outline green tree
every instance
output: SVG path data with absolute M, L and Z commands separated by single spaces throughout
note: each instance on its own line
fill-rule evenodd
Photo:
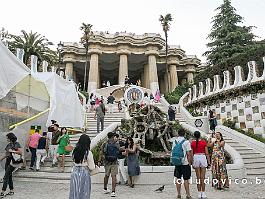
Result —
M 243 69 L 245 74 L 248 73 L 248 69 L 247 64 L 250 61 L 256 61 L 258 64 L 259 75 L 261 75 L 263 63 L 262 59 L 265 55 L 265 44 L 264 40 L 260 41 L 255 41 L 256 36 L 250 32 L 253 26 L 248 27 L 244 26 L 237 25 L 243 22 L 243 18 L 237 14 L 235 9 L 231 5 L 231 0 L 224 0 L 224 3 L 216 9 L 218 13 L 213 19 L 213 25 L 212 30 L 208 37 L 213 41 L 207 44 L 209 50 L 203 54 L 207 56 L 208 66 L 202 71 L 198 73 L 195 77 L 195 84 L 201 81 L 205 81 L 206 78 L 211 78 L 215 75 L 223 75 L 223 71 L 228 70 L 231 72 L 232 76 L 234 75 L 234 66 L 240 65 Z
M 88 56 L 89 40 L 90 36 L 93 34 L 92 30 L 92 26 L 94 25 L 82 23 L 81 28 L 80 26 L 80 30 L 84 33 L 83 34 L 81 38 L 81 43 L 85 48 L 85 54 L 86 58 L 85 65 L 85 70 L 84 79 L 83 90 L 86 91 L 86 86 L 87 72 Z
M 166 45 L 166 73 L 168 74 L 169 70 L 168 72 L 168 63 L 167 65 L 168 57 L 168 32 L 170 29 L 171 21 L 172 23 L 173 19 L 171 15 L 172 14 L 166 14 L 165 16 L 161 15 L 160 14 L 159 21 L 160 21 L 165 35 Z M 168 76 L 167 80 L 169 81 L 167 83 L 168 87 L 168 91 L 169 89 L 170 76 Z
M 214 16 L 212 21 L 213 25 L 211 31 L 208 38 L 212 41 L 206 45 L 210 49 L 203 54 L 207 57 L 208 64 L 213 65 L 218 65 L 221 63 L 234 56 L 244 52 L 250 48 L 254 44 L 254 40 L 255 36 L 251 31 L 254 26 L 240 26 L 239 24 L 243 22 L 243 18 L 236 13 L 236 9 L 231 5 L 231 0 L 224 0 L 223 4 L 219 6 L 216 10 L 218 12 L 216 16 Z M 231 64 L 227 63 L 227 67 Z
M 24 30 L 22 30 L 22 35 L 16 36 L 18 35 L 9 34 L 10 38 L 8 42 L 9 46 L 9 49 L 13 52 L 15 52 L 16 48 L 20 48 L 24 49 L 24 58 L 23 60 L 26 65 L 29 65 L 29 60 L 31 55 L 35 55 L 38 57 L 38 61 L 39 63 L 43 61 L 43 60 L 47 61 L 50 65 L 51 66 L 58 62 L 58 58 L 57 53 L 49 48 L 49 46 L 51 42 L 43 36 L 42 36 L 36 32 L 34 34 L 32 31 L 28 33 Z

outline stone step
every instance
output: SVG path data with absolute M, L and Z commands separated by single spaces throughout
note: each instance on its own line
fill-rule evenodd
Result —
M 251 151 L 249 152 L 254 151 L 254 149 L 248 148 L 244 148 L 235 146 L 235 147 L 232 148 L 236 149 L 240 154 L 240 151 Z
M 246 175 L 263 176 L 264 178 L 265 174 L 265 169 L 261 169 L 263 168 L 259 169 L 248 169 L 246 173 L 248 174 Z
M 240 154 L 242 157 L 243 161 L 246 159 L 254 159 L 265 158 L 265 156 L 261 154 Z
M 245 164 L 245 168 L 248 170 L 253 169 L 265 169 L 265 162 L 261 163 L 259 163 Z
M 230 144 L 228 145 L 233 144 L 239 144 L 239 142 L 232 140 L 227 140 L 226 143 Z
M 248 150 L 250 151 L 237 151 L 239 152 L 241 156 L 248 155 L 258 155 L 262 156 L 263 155 L 259 152 L 252 150 Z
M 261 163 L 265 164 L 265 158 L 244 158 L 243 161 L 245 165 L 252 164 Z

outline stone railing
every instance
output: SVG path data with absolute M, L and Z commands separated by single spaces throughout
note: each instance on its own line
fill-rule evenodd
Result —
M 229 137 L 233 138 L 240 142 L 241 143 L 243 143 L 253 148 L 262 153 L 264 153 L 265 149 L 265 144 L 254 139 L 248 136 L 238 132 L 234 130 L 222 125 L 218 125 L 217 128 L 217 130 L 223 134 L 229 134 Z
M 211 78 L 207 78 L 204 83 L 199 81 L 199 85 L 194 85 L 189 89 L 188 100 L 186 104 L 187 105 L 191 104 L 198 101 L 201 101 L 209 97 L 218 93 L 226 91 L 232 89 L 241 88 L 239 87 L 259 82 L 261 81 L 265 81 L 265 66 L 262 74 L 259 78 L 256 71 L 257 70 L 257 66 L 255 61 L 251 61 L 249 62 L 248 63 L 248 74 L 246 80 L 243 80 L 243 71 L 241 66 L 238 66 L 234 67 L 235 74 L 234 75 L 235 78 L 232 81 L 230 72 L 227 70 L 223 72 L 224 77 L 223 78 L 223 83 L 221 87 L 220 86 L 221 80 L 219 75 L 215 75 L 212 80 Z M 263 57 L 264 67 L 265 65 L 265 57 Z
M 209 133 L 209 126 L 208 117 L 204 116 L 193 117 L 185 107 L 184 108 L 185 101 L 186 99 L 189 94 L 188 92 L 182 96 L 179 101 L 179 112 L 181 115 L 185 120 L 188 124 L 199 129 L 201 131 L 207 133 Z
M 114 122 L 105 129 L 94 138 L 93 138 L 91 142 L 91 147 L 90 145 L 91 149 L 92 149 L 97 146 L 97 145 L 100 141 L 105 139 L 107 136 L 108 132 L 112 132 L 120 125 L 122 124 L 119 122 Z

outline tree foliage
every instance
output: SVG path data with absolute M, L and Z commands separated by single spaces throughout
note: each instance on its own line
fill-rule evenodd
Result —
M 85 70 L 83 86 L 83 89 L 85 92 L 86 88 L 87 71 L 88 58 L 88 54 L 89 40 L 89 39 L 92 34 L 93 34 L 92 30 L 92 26 L 94 25 L 83 23 L 82 24 L 80 28 L 81 32 L 82 30 L 81 45 L 82 43 L 85 48 L 86 58 L 85 66 Z
M 208 64 L 216 65 L 236 55 L 244 52 L 250 48 L 254 44 L 254 40 L 255 36 L 251 31 L 253 27 L 251 26 L 240 26 L 239 24 L 243 22 L 243 18 L 236 13 L 236 9 L 232 6 L 230 0 L 224 0 L 224 3 L 215 10 L 219 13 L 214 17 L 212 22 L 213 24 L 211 31 L 208 38 L 212 41 L 206 45 L 210 49 L 203 54 L 207 56 Z
M 243 69 L 245 73 L 249 73 L 248 72 L 247 62 L 252 61 L 256 61 L 258 64 L 258 66 L 263 66 L 262 57 L 265 56 L 265 41 L 255 41 L 256 36 L 251 32 L 253 26 L 243 26 L 239 25 L 244 21 L 242 17 L 236 13 L 236 9 L 231 5 L 231 0 L 224 0 L 223 4 L 216 9 L 217 13 L 212 22 L 213 24 L 211 31 L 208 37 L 211 41 L 211 42 L 207 44 L 208 50 L 204 54 L 207 58 L 207 63 L 208 65 L 205 70 L 196 75 L 195 80 L 195 84 L 201 81 L 205 81 L 206 78 L 211 78 L 215 75 L 223 75 L 223 71 L 229 70 L 233 76 L 234 73 L 234 66 L 240 65 Z
M 165 95 L 166 100 L 171 104 L 177 104 L 179 103 L 179 99 L 187 92 L 188 92 L 188 89 L 192 86 L 188 83 L 186 83 L 182 85 L 176 87 L 174 91 L 169 93 Z
M 51 42 L 43 36 L 37 33 L 37 32 L 33 33 L 32 31 L 28 33 L 24 30 L 22 30 L 22 35 L 16 35 L 10 34 L 9 37 L 10 38 L 8 42 L 9 46 L 9 49 L 14 52 L 15 52 L 16 48 L 20 48 L 24 49 L 24 62 L 27 66 L 29 64 L 29 60 L 31 55 L 35 55 L 38 57 L 38 61 L 39 63 L 43 61 L 43 60 L 47 61 L 50 65 L 51 66 L 58 62 L 58 58 L 57 53 L 49 48 L 49 46 Z

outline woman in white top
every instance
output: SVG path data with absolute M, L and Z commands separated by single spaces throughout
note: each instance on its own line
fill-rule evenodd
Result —
M 91 182 L 90 171 L 96 169 L 92 152 L 90 150 L 90 145 L 91 141 L 88 135 L 84 134 L 83 133 L 80 137 L 75 149 L 74 148 L 73 155 L 74 165 L 73 170 L 71 175 L 70 186 L 70 190 L 69 199 L 90 199 L 91 191 Z

